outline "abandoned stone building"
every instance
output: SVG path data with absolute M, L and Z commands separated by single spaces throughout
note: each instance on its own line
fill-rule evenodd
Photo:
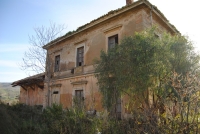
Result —
M 46 65 L 47 67 L 46 74 L 44 83 L 43 94 L 43 98 L 42 102 L 44 107 L 51 106 L 53 103 L 62 104 L 63 108 L 68 108 L 73 106 L 73 100 L 75 97 L 78 98 L 79 103 L 84 105 L 87 110 L 91 110 L 102 111 L 103 109 L 101 101 L 101 95 L 98 89 L 97 80 L 94 75 L 94 64 L 93 60 L 100 57 L 100 50 L 107 51 L 116 44 L 120 43 L 121 39 L 126 36 L 133 36 L 135 32 L 139 32 L 156 24 L 159 30 L 157 31 L 158 37 L 161 32 L 166 31 L 172 34 L 178 33 L 177 29 L 172 25 L 169 22 L 161 12 L 153 5 L 149 1 L 145 0 L 139 0 L 135 2 L 131 0 L 126 0 L 126 5 L 119 9 L 110 12 L 78 28 L 76 31 L 67 33 L 63 36 L 56 39 L 45 45 L 43 48 L 47 50 L 47 56 L 50 63 Z M 123 97 L 118 103 L 116 108 L 116 112 L 122 117 L 126 117 L 126 112 L 124 107 L 126 104 L 126 98 Z M 30 89 L 22 88 L 23 92 L 27 92 Z

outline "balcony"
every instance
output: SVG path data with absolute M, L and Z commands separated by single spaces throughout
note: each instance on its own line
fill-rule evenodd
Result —
M 85 66 L 87 65 L 83 66 L 76 67 L 72 69 L 64 71 L 54 72 L 52 76 L 53 80 L 55 78 L 64 78 L 76 76 L 84 74 L 87 74 L 94 73 L 94 67 L 93 65 Z

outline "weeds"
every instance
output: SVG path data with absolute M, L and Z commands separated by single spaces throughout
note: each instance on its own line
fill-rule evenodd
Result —
M 149 109 L 146 111 L 132 113 L 132 116 L 128 119 L 118 120 L 114 118 L 105 117 L 101 116 L 100 117 L 94 116 L 88 116 L 84 110 L 77 108 L 65 109 L 63 110 L 61 105 L 54 105 L 43 110 L 37 107 L 32 107 L 20 104 L 16 104 L 11 106 L 1 103 L 0 106 L 0 127 L 1 125 L 0 133 L 3 134 L 143 134 L 147 133 L 150 134 L 155 134 L 166 133 L 175 134 L 179 133 L 181 134 L 198 133 L 198 120 L 197 123 L 184 122 L 180 123 L 180 114 L 170 118 L 162 114 L 160 116 L 154 115 L 153 109 Z

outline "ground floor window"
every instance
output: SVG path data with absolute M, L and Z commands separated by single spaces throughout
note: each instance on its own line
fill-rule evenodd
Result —
M 84 101 L 83 90 L 75 90 L 75 94 L 74 101 L 75 105 L 79 107 L 83 107 L 84 105 Z
M 59 91 L 55 90 L 53 91 L 52 92 L 52 104 L 60 104 L 60 96 Z

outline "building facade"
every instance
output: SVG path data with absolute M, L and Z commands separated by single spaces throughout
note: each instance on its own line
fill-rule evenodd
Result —
M 134 36 L 135 32 L 139 32 L 151 27 L 151 26 L 156 25 L 158 29 L 155 34 L 159 36 L 164 31 L 171 33 L 172 35 L 179 33 L 173 25 L 171 25 L 165 17 L 156 7 L 146 0 L 138 0 L 136 3 L 131 0 L 126 0 L 126 5 L 119 9 L 110 12 L 80 27 L 75 31 L 66 33 L 65 35 L 54 40 L 42 47 L 47 50 L 47 57 L 45 79 L 43 81 L 44 87 L 32 86 L 30 82 L 25 88 L 18 83 L 21 86 L 20 95 L 21 102 L 30 105 L 41 104 L 45 107 L 50 106 L 55 103 L 60 104 L 65 108 L 69 108 L 77 104 L 84 107 L 88 111 L 95 111 L 99 112 L 104 110 L 101 101 L 101 94 L 98 89 L 97 80 L 95 77 L 94 60 L 100 58 L 100 51 L 107 51 L 111 48 L 120 43 L 121 39 L 127 36 Z M 127 113 L 125 106 L 128 101 L 127 97 L 123 97 L 117 101 L 116 112 L 122 118 L 126 117 Z M 28 90 L 33 89 L 33 92 Z M 36 97 L 40 94 L 39 98 Z
M 91 110 L 102 111 L 103 109 L 101 101 L 101 95 L 98 89 L 97 80 L 94 75 L 94 59 L 100 59 L 100 51 L 107 51 L 111 48 L 116 44 L 120 43 L 120 40 L 126 36 L 134 36 L 134 32 L 139 32 L 156 24 L 159 29 L 156 34 L 158 35 L 164 31 L 174 34 L 179 33 L 173 25 L 171 25 L 161 12 L 154 6 L 146 0 L 140 0 L 136 2 L 132 2 L 131 0 L 127 0 L 127 5 L 117 10 L 111 11 L 107 14 L 85 25 L 80 27 L 75 31 L 67 34 L 47 44 L 43 48 L 47 50 L 48 54 L 47 56 L 49 61 L 47 65 L 49 69 L 47 70 L 49 77 L 46 74 L 46 80 L 45 84 L 44 93 L 45 94 L 43 103 L 44 107 L 53 105 L 53 103 L 62 104 L 64 108 L 68 108 L 74 106 L 74 99 L 76 98 L 79 104 L 83 104 L 87 110 Z M 127 98 L 122 98 L 118 103 L 116 110 L 120 115 L 126 115 L 124 106 L 126 105 Z

